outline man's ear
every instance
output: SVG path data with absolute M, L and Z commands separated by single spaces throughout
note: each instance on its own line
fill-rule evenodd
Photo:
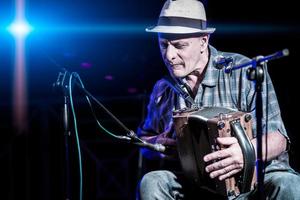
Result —
M 207 48 L 209 39 L 209 35 L 207 35 L 209 34 L 205 35 L 201 37 L 200 38 L 201 51 L 203 51 Z

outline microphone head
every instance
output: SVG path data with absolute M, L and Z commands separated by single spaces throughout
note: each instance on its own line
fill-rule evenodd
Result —
M 289 54 L 289 50 L 287 49 L 283 49 L 282 52 L 283 56 L 288 56 Z
M 166 151 L 166 147 L 164 145 L 157 143 L 155 144 L 154 145 L 154 150 L 158 151 L 159 152 L 164 153 Z
M 213 64 L 216 69 L 220 69 L 219 70 L 224 68 L 225 67 L 226 67 L 233 62 L 233 58 L 231 57 L 224 57 L 223 55 L 219 55 L 218 57 L 217 55 L 213 61 Z

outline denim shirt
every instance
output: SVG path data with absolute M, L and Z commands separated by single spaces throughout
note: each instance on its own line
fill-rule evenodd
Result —
M 244 63 L 248 63 L 250 59 L 240 54 L 217 51 L 214 47 L 209 46 L 210 56 L 204 78 L 199 87 L 196 95 L 194 99 L 195 104 L 199 107 L 227 107 L 246 112 L 251 112 L 253 119 L 253 136 L 256 137 L 256 101 L 255 82 L 248 80 L 246 70 L 251 66 L 233 70 L 229 73 L 225 73 L 225 69 L 217 69 L 213 61 L 219 56 L 229 57 L 233 58 L 233 67 Z M 155 85 L 149 100 L 147 116 L 138 129 L 138 136 L 152 136 L 160 134 L 169 128 L 173 123 L 172 118 L 173 111 L 179 109 L 183 108 L 187 105 L 183 98 L 174 91 L 164 79 L 160 79 Z M 263 113 L 262 120 L 263 134 L 273 132 L 278 130 L 281 134 L 285 136 L 289 146 L 290 141 L 288 137 L 282 120 L 279 106 L 273 85 L 267 70 L 266 64 L 264 67 L 264 80 L 262 84 L 262 109 Z M 273 165 L 268 167 L 267 171 L 277 169 L 289 168 L 288 159 L 288 152 L 286 151 L 271 162 Z M 147 158 L 148 153 L 156 154 L 145 149 L 143 153 Z M 170 137 L 176 138 L 175 132 Z

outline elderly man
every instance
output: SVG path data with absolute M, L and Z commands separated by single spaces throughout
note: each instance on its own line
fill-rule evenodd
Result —
M 256 93 L 253 82 L 247 79 L 246 69 L 238 69 L 225 74 L 223 66 L 217 66 L 219 58 L 231 58 L 231 64 L 236 65 L 250 61 L 250 59 L 240 54 L 221 52 L 209 45 L 209 37 L 216 29 L 206 27 L 206 15 L 204 7 L 200 1 L 192 0 L 167 0 L 161 11 L 157 25 L 145 31 L 158 33 L 159 46 L 163 60 L 173 80 L 183 88 L 185 95 L 175 90 L 167 79 L 161 79 L 155 85 L 151 95 L 146 120 L 139 126 L 138 135 L 150 143 L 159 143 L 167 147 L 167 151 L 163 153 L 142 149 L 143 154 L 146 158 L 163 160 L 167 167 L 162 166 L 160 170 L 152 171 L 144 175 L 139 185 L 138 195 L 142 200 L 159 199 L 187 199 L 193 197 L 199 199 L 204 195 L 211 195 L 214 199 L 220 197 L 212 192 L 196 186 L 185 180 L 177 166 L 178 157 L 176 150 L 176 136 L 173 123 L 173 111 L 188 108 L 195 106 L 200 108 L 209 107 L 224 107 L 251 113 L 254 118 L 252 127 L 254 137 L 251 141 L 256 152 L 256 110 L 255 105 Z M 271 80 L 266 71 L 262 87 L 263 107 L 264 134 L 262 145 L 262 157 L 265 158 L 264 194 L 267 199 L 300 199 L 300 188 L 294 187 L 300 183 L 299 175 L 289 166 L 287 150 L 290 142 L 280 115 L 280 110 Z M 243 170 L 245 164 L 243 154 L 237 139 L 233 137 L 218 137 L 217 143 L 228 148 L 218 150 L 208 154 L 201 158 L 206 164 L 205 170 L 211 179 L 224 180 L 235 175 Z M 254 187 L 251 191 L 226 197 L 227 198 L 248 199 L 255 196 L 258 189 Z

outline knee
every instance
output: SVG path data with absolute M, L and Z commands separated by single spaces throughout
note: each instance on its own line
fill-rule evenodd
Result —
M 273 181 L 276 187 L 278 187 L 284 190 L 293 188 L 294 187 L 297 185 L 299 185 L 300 184 L 299 180 L 300 182 L 299 176 L 292 174 L 287 174 L 285 175 L 277 176 Z
M 292 173 L 288 173 L 286 174 L 281 174 L 281 176 L 277 176 L 273 178 L 272 184 L 273 188 L 273 191 L 278 194 L 280 193 L 283 194 L 288 195 L 292 198 L 289 199 L 294 199 L 294 197 L 300 197 L 300 187 L 299 189 L 300 181 L 300 176 L 297 175 Z
M 169 188 L 169 181 L 172 176 L 174 176 L 171 172 L 167 171 L 153 171 L 144 175 L 139 184 L 137 194 L 141 199 L 162 199 L 163 196 L 168 194 Z
M 165 171 L 153 171 L 151 172 L 147 172 L 149 173 L 145 174 L 141 180 L 139 186 L 142 193 L 144 189 L 145 190 L 149 190 L 147 189 L 151 188 L 153 189 L 159 187 L 157 186 L 163 187 L 164 183 L 168 183 L 167 182 L 165 175 L 162 175 L 166 173 Z

